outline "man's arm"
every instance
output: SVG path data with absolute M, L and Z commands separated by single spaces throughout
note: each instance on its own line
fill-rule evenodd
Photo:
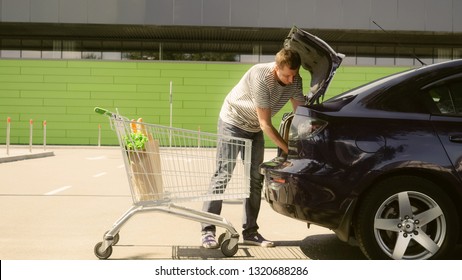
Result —
M 260 126 L 260 127 L 265 134 L 280 148 L 287 154 L 288 152 L 288 146 L 287 144 L 277 131 L 272 124 L 271 119 L 271 109 L 267 108 L 257 108 L 257 115 L 259 120 Z
M 257 115 L 260 123 L 260 127 L 265 134 L 280 148 L 287 154 L 288 152 L 288 146 L 285 140 L 281 136 L 274 126 L 272 125 L 271 116 L 271 109 L 267 108 L 257 108 Z M 293 98 L 290 98 L 294 112 L 299 105 L 304 105 L 306 102 L 299 101 Z

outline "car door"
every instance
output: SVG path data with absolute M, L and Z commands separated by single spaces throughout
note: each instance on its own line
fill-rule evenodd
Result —
M 435 111 L 431 118 L 432 123 L 439 138 L 460 179 L 462 179 L 462 78 L 458 78 L 459 79 L 446 80 L 430 88 L 429 91 L 431 98 L 435 105 Z

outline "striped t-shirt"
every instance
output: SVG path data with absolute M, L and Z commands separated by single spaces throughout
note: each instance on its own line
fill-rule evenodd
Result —
M 275 66 L 275 62 L 254 65 L 246 72 L 239 82 L 226 97 L 220 112 L 220 118 L 226 123 L 231 124 L 249 132 L 257 132 L 261 130 L 257 115 L 256 108 L 271 108 L 271 117 L 279 112 L 286 103 L 292 98 L 301 101 L 305 101 L 302 90 L 302 79 L 298 74 L 294 79 L 293 83 L 289 85 L 283 86 L 279 84 L 273 72 Z

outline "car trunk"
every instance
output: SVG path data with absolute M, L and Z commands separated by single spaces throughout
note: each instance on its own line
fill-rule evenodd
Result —
M 284 43 L 284 46 L 295 51 L 300 55 L 302 62 L 302 68 L 309 72 L 311 76 L 310 91 L 307 95 L 308 97 L 308 104 L 321 103 L 328 86 L 334 75 L 336 70 L 340 65 L 345 55 L 336 52 L 325 42 L 319 38 L 309 33 L 294 26 L 289 33 Z
M 318 103 L 322 103 L 325 92 L 326 93 L 328 86 L 345 56 L 345 55 L 336 52 L 325 42 L 319 38 L 309 33 L 294 26 L 289 33 L 284 43 L 284 46 L 295 51 L 300 55 L 302 63 L 302 68 L 311 74 L 310 90 L 307 94 L 307 105 Z M 287 143 L 290 127 L 293 117 L 293 113 L 287 113 L 284 116 L 280 125 L 279 130 L 280 134 Z M 278 150 L 278 157 L 282 154 L 282 150 Z

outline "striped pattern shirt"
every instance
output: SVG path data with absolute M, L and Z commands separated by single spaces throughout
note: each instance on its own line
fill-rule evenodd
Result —
M 292 98 L 303 102 L 305 100 L 302 90 L 302 78 L 298 75 L 294 78 L 294 82 L 289 85 L 283 86 L 279 84 L 274 74 L 275 62 L 263 63 L 252 66 L 244 75 L 239 82 L 230 92 L 226 97 L 220 112 L 220 118 L 226 123 L 231 124 L 249 132 L 258 132 L 261 130 L 257 115 L 256 108 L 271 108 L 271 117 L 279 112 L 286 103 Z

